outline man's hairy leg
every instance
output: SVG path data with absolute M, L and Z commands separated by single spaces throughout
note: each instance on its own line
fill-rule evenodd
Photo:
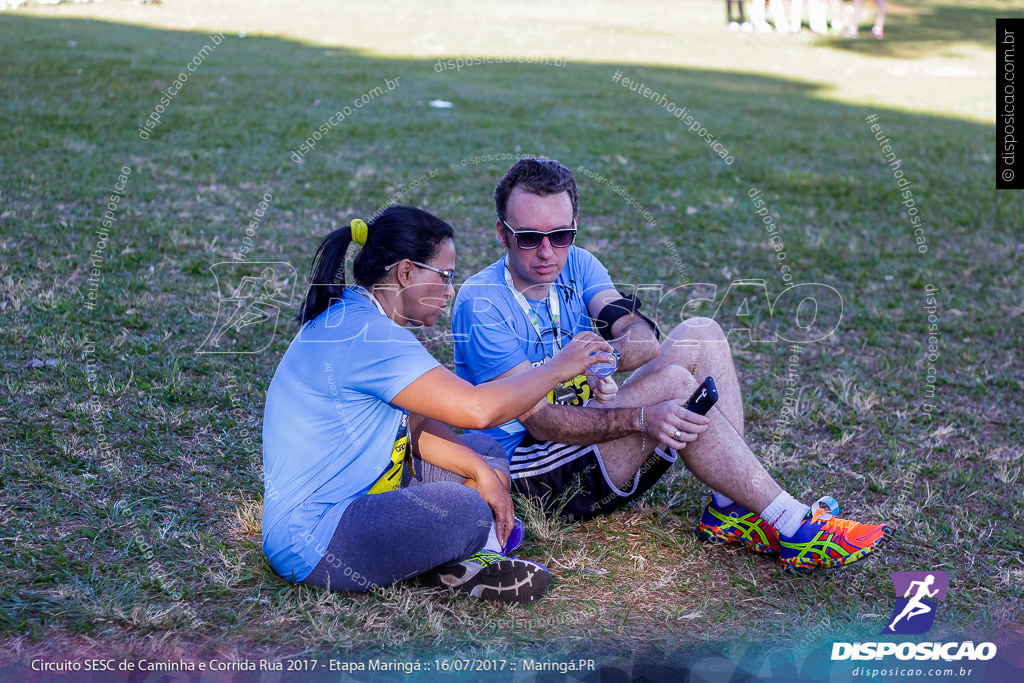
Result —
M 678 452 L 684 463 L 699 480 L 751 510 L 761 511 L 783 490 L 766 471 L 727 417 L 716 405 L 706 416 L 711 420 L 710 428 Z M 669 366 L 648 372 L 625 383 L 612 404 L 619 407 L 653 405 L 668 400 L 686 400 L 699 383 L 691 372 L 678 366 Z M 647 452 L 643 452 L 641 434 L 599 444 L 601 458 L 612 484 L 621 489 L 626 488 L 655 445 L 651 437 L 646 438 Z
M 707 415 L 711 420 L 711 427 L 678 453 L 687 467 L 699 480 L 750 510 L 760 513 L 784 490 L 767 472 L 726 417 L 716 406 Z
M 682 390 L 679 383 L 685 383 L 691 393 L 697 387 L 692 375 L 678 368 L 669 367 L 646 373 L 634 381 L 624 383 L 613 400 L 603 405 L 610 407 L 634 407 L 639 412 L 640 406 L 649 406 L 669 400 L 681 398 Z M 600 457 L 611 482 L 619 489 L 625 489 L 657 444 L 651 436 L 643 437 L 639 431 L 629 436 L 599 444 Z
M 740 386 L 729 344 L 720 326 L 710 318 L 689 318 L 674 328 L 661 344 L 658 356 L 637 370 L 624 382 L 620 392 L 626 390 L 629 384 L 642 379 L 647 373 L 657 371 L 669 366 L 677 366 L 685 369 L 697 379 L 698 383 L 708 376 L 712 376 L 719 391 L 717 407 L 740 435 L 744 435 L 744 413 Z M 679 398 L 688 399 L 695 386 Z
M 739 382 L 729 345 L 719 325 L 709 318 L 692 318 L 678 325 L 663 342 L 659 356 L 640 368 L 624 382 L 611 406 L 648 406 L 672 399 L 685 401 L 704 377 L 713 376 L 719 391 L 719 401 L 708 414 L 712 427 L 677 452 L 699 480 L 751 510 L 761 511 L 782 491 L 743 440 L 744 416 Z M 610 479 L 618 488 L 626 488 L 647 457 L 641 448 L 640 434 L 601 444 L 599 449 Z M 654 446 L 648 437 L 648 450 Z

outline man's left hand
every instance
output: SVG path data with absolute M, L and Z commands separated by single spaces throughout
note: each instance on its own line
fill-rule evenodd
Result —
M 587 374 L 587 381 L 592 391 L 594 399 L 600 403 L 606 403 L 614 399 L 618 391 L 618 385 L 611 376 L 605 377 L 599 377 Z

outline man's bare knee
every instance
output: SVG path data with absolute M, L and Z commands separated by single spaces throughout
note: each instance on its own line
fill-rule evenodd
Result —
M 725 342 L 726 338 L 721 326 L 711 318 L 703 317 L 693 317 L 685 320 L 675 327 L 669 337 L 677 344 L 686 346 L 701 342 Z
M 656 369 L 647 374 L 643 379 L 650 387 L 659 389 L 660 400 L 668 400 L 672 398 L 679 397 L 683 394 L 689 395 L 698 383 L 693 374 L 687 369 L 679 365 L 669 364 Z
M 623 385 L 618 398 L 618 404 L 624 406 L 652 405 L 659 402 L 676 398 L 686 398 L 696 387 L 698 382 L 686 368 L 671 363 L 641 373 L 634 377 L 630 377 Z
M 687 369 L 678 365 L 668 365 L 658 370 L 661 380 L 666 386 L 677 387 L 683 393 L 687 395 L 695 389 L 698 381 L 691 372 Z

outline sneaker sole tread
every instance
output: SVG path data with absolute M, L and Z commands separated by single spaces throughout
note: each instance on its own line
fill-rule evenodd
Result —
M 527 561 L 515 559 L 509 559 L 488 565 L 463 582 L 461 576 L 453 577 L 455 582 L 449 583 L 444 575 L 436 574 L 427 579 L 430 585 L 445 587 L 476 598 L 514 603 L 526 603 L 533 602 L 545 592 L 550 582 L 550 573 L 541 565 Z

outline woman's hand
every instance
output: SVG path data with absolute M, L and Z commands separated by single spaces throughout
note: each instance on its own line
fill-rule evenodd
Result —
M 611 376 L 605 377 L 599 377 L 588 374 L 587 381 L 591 388 L 595 400 L 600 403 L 606 403 L 614 399 L 618 391 L 618 385 Z
M 514 520 L 514 510 L 512 500 L 507 486 L 498 476 L 495 470 L 484 463 L 475 475 L 466 479 L 464 484 L 477 491 L 492 510 L 498 539 L 504 546 L 513 528 Z
M 565 369 L 560 381 L 564 381 L 585 373 L 589 366 L 597 361 L 590 356 L 600 350 L 611 354 L 613 350 L 610 344 L 594 332 L 582 332 L 577 335 L 557 353 L 548 364 L 555 363 L 560 370 Z

